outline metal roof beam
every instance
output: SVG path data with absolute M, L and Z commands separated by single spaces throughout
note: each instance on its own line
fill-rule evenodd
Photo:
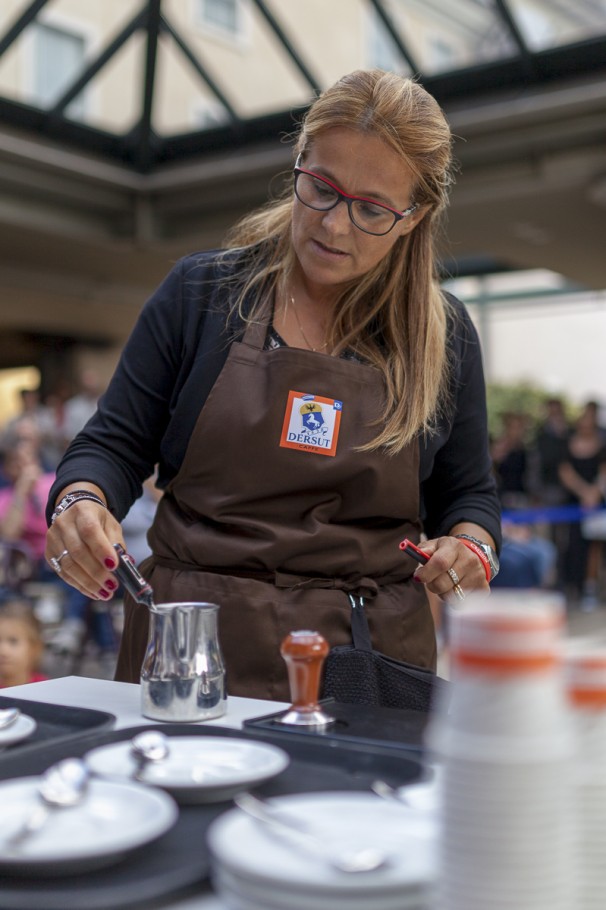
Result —
M 420 73 L 421 71 L 416 60 L 404 42 L 401 34 L 396 28 L 391 18 L 379 0 L 369 0 L 370 4 L 375 10 L 381 21 L 403 58 L 407 63 L 413 73 Z
M 147 16 L 147 38 L 144 82 L 143 87 L 142 116 L 136 133 L 137 139 L 137 163 L 140 169 L 147 170 L 152 162 L 152 149 L 153 131 L 151 125 L 158 42 L 161 18 L 161 0 L 149 0 Z
M 306 81 L 313 91 L 319 94 L 321 90 L 321 86 L 315 78 L 296 50 L 279 23 L 262 0 L 252 0 L 282 45 L 284 49 Z
M 207 70 L 203 66 L 198 58 L 186 43 L 180 34 L 167 19 L 166 16 L 162 16 L 161 24 L 161 28 L 170 35 L 186 58 L 196 71 L 203 81 L 227 112 L 232 120 L 237 121 L 240 119 L 226 96 Z
M 513 40 L 518 49 L 521 68 L 529 77 L 536 73 L 534 58 L 527 45 L 523 35 L 512 13 L 506 0 L 495 0 L 495 5 Z
M 0 58 L 29 24 L 35 19 L 38 13 L 46 4 L 49 0 L 35 0 L 29 6 L 6 32 L 0 41 Z
M 141 10 L 109 44 L 104 49 L 81 73 L 50 110 L 49 114 L 53 116 L 61 115 L 69 104 L 110 60 L 135 31 L 145 26 L 147 18 L 147 6 L 144 6 Z

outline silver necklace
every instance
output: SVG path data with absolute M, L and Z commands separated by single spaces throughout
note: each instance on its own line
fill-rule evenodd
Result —
M 302 326 L 298 313 L 295 298 L 291 293 L 290 298 L 292 305 L 299 331 L 303 340 L 309 349 L 313 352 L 320 352 L 326 349 L 329 340 L 325 340 L 321 346 L 317 348 L 312 345 L 306 335 Z

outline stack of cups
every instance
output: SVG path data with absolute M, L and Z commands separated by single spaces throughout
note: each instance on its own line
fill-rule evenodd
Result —
M 578 752 L 574 785 L 575 792 L 577 865 L 579 870 L 578 910 L 602 910 L 606 904 L 606 645 L 586 643 L 580 640 L 566 656 L 566 675 Z
M 490 598 L 469 596 L 463 609 L 451 615 L 451 687 L 449 704 L 439 703 L 427 729 L 427 746 L 442 766 L 441 817 L 438 850 L 437 910 L 576 910 L 571 800 L 571 778 L 574 748 L 562 668 L 564 609 L 559 596 L 519 590 L 494 592 Z

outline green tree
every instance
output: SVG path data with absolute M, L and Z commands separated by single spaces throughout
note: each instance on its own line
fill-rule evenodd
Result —
M 498 437 L 502 431 L 502 424 L 503 416 L 510 412 L 527 416 L 529 435 L 533 435 L 539 423 L 543 420 L 546 401 L 553 397 L 553 393 L 549 392 L 528 382 L 520 382 L 511 385 L 492 383 L 487 384 L 487 401 L 489 432 L 491 437 Z M 571 417 L 575 414 L 575 408 L 562 396 L 557 396 L 562 398 L 566 413 Z

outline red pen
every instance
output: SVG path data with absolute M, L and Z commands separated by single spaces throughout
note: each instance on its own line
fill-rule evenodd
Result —
M 424 564 L 428 562 L 429 556 L 413 543 L 407 539 L 402 540 L 398 547 L 418 562 Z

